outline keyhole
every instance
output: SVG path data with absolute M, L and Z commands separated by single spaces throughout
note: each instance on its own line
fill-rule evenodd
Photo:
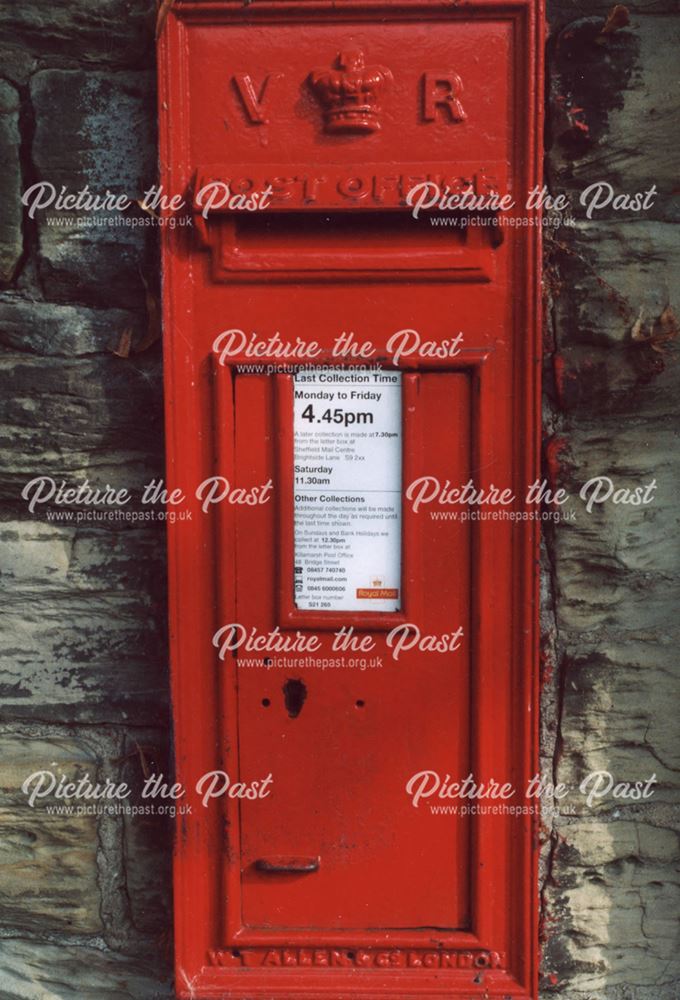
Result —
M 303 681 L 296 679 L 289 679 L 283 686 L 284 700 L 286 709 L 290 718 L 296 718 L 300 713 L 307 697 L 307 691 L 306 686 Z

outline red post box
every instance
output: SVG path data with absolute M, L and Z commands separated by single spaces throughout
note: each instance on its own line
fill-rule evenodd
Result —
M 256 0 L 177 0 L 164 23 L 160 54 L 161 191 L 179 202 L 162 204 L 168 487 L 185 497 L 186 518 L 169 525 L 171 648 L 177 777 L 187 792 L 177 831 L 175 878 L 177 992 L 180 997 L 284 998 L 535 997 L 537 927 L 535 824 L 523 792 L 536 769 L 536 526 L 521 499 L 538 474 L 539 434 L 537 321 L 539 228 L 523 202 L 540 180 L 540 11 L 534 0 L 445 4 L 431 0 Z M 177 223 L 184 204 L 192 226 Z

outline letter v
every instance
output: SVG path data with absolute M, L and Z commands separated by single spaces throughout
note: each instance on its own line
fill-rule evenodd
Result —
M 233 82 L 241 99 L 245 111 L 251 123 L 256 124 L 263 124 L 268 122 L 263 107 L 265 96 L 271 76 L 267 75 L 263 82 L 258 96 L 252 78 L 246 74 L 235 74 L 233 78 Z

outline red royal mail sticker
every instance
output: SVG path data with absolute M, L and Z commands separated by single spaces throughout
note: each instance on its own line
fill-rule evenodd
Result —
M 398 589 L 379 588 L 358 588 L 356 591 L 356 595 L 357 599 L 396 599 L 399 597 L 399 593 Z

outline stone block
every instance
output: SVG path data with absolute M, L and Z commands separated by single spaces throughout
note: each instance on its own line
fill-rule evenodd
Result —
M 20 787 L 32 773 L 46 770 L 81 777 L 88 773 L 95 781 L 101 761 L 99 742 L 65 733 L 59 739 L 6 730 L 0 736 L 0 789 L 3 795 L 0 810 L 0 838 L 3 844 L 3 876 L 0 891 L 0 912 L 3 926 L 44 933 L 95 934 L 102 932 L 97 865 L 97 820 L 94 816 L 52 815 L 46 810 L 66 804 L 53 796 L 39 800 L 32 809 Z
M 163 458 L 162 369 L 157 352 L 151 351 L 129 359 L 112 356 L 75 359 L 52 358 L 48 364 L 36 358 L 4 355 L 0 363 L 0 442 L 5 458 L 0 476 L 0 496 L 22 505 L 21 492 L 27 482 L 37 476 L 49 476 L 76 484 L 86 479 L 95 485 L 137 490 L 155 476 L 162 476 Z
M 21 3 L 5 4 L 0 7 L 0 28 L 6 47 L 20 46 L 26 51 L 42 58 L 48 57 L 87 64 L 117 66 L 134 65 L 153 56 L 154 19 L 154 4 L 149 0 L 73 0 L 47 3 L 42 0 L 22 0 Z
M 39 181 L 53 185 L 57 194 L 64 185 L 72 195 L 87 186 L 91 194 L 103 196 L 108 192 L 138 199 L 154 181 L 156 172 L 154 75 L 146 72 L 103 73 L 68 70 L 46 70 L 35 73 L 31 81 L 31 94 L 37 122 L 33 145 L 33 161 Z M 48 299 L 106 306 L 143 306 L 146 291 L 140 274 L 157 270 L 154 238 L 149 228 L 130 228 L 131 212 L 67 212 L 49 206 L 38 212 L 40 278 Z
M 45 357 L 61 357 L 68 358 L 98 354 L 109 354 L 117 348 L 126 329 L 131 331 L 133 345 L 141 341 L 147 325 L 146 313 L 134 312 L 118 309 L 96 309 L 28 300 L 18 295 L 6 293 L 0 297 L 0 342 L 10 350 Z
M 120 531 L 59 526 L 36 522 L 4 522 L 0 534 L 6 558 L 1 583 L 5 626 L 0 637 L 0 688 L 5 718 L 26 718 L 145 723 L 165 721 L 167 714 L 167 674 L 165 601 L 164 544 L 163 531 L 143 528 Z
M 559 826 L 546 897 L 549 914 L 558 919 L 559 931 L 549 932 L 545 958 L 545 970 L 556 969 L 554 989 L 546 989 L 545 994 L 572 997 L 628 997 L 640 1000 L 647 997 L 671 1000 L 680 977 L 680 959 L 677 948 L 677 913 L 680 902 L 680 880 L 672 865 L 677 853 L 677 835 L 642 823 L 624 822 L 570 822 Z
M 124 820 L 124 854 L 127 892 L 129 896 L 132 924 L 142 934 L 168 938 L 172 924 L 172 845 L 174 833 L 174 821 L 171 816 L 152 813 L 148 815 L 125 815 Z M 169 804 L 169 800 L 153 799 L 141 800 L 141 789 L 145 778 L 152 774 L 164 776 L 166 781 L 170 782 L 170 756 L 166 751 L 167 735 L 163 730 L 149 731 L 139 730 L 127 735 L 125 742 L 125 760 L 121 775 L 133 790 L 134 802 L 151 804 L 156 807 Z
M 680 333 L 680 253 L 675 224 L 639 221 L 635 222 L 582 224 L 561 234 L 553 259 L 560 269 L 560 276 L 554 287 L 553 303 L 556 322 L 556 356 L 551 365 L 556 403 L 566 414 L 599 418 L 613 413 L 664 417 L 677 412 L 680 395 L 680 368 L 676 363 Z
M 680 38 L 680 26 L 676 17 L 659 15 L 648 17 L 628 9 L 628 22 L 615 30 L 604 32 L 605 19 L 589 6 L 586 16 L 574 19 L 556 31 L 553 52 L 551 135 L 553 139 L 550 151 L 551 175 L 556 188 L 570 193 L 575 216 L 585 218 L 585 206 L 580 204 L 580 194 L 594 184 L 611 184 L 615 195 L 644 193 L 656 186 L 658 192 L 651 196 L 644 217 L 679 221 L 680 213 L 674 193 L 680 151 L 680 137 L 675 126 L 676 100 L 671 86 Z M 613 201 L 593 216 L 596 220 L 640 217 L 632 207 L 615 209 Z M 608 3 L 606 14 L 615 6 Z
M 20 156 L 19 107 L 19 95 L 16 89 L 4 80 L 0 80 L 0 159 L 2 163 L 2 170 L 0 174 L 0 282 L 8 282 L 12 279 L 23 252 L 22 217 L 21 193 L 22 187 Z
M 40 940 L 12 937 L 0 940 L 0 967 L 2 971 L 1 991 L 2 1000 L 101 1000 L 173 1000 L 168 959 L 155 955 L 145 959 L 134 959 L 88 946 L 50 943 Z

